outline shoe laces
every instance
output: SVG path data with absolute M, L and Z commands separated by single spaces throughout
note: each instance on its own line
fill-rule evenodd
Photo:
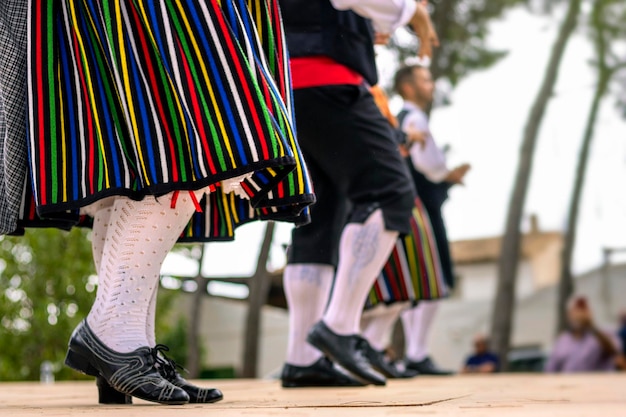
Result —
M 358 336 L 357 349 L 361 351 L 365 356 L 368 356 L 376 352 L 370 344 L 366 339 L 360 336 Z
M 182 366 L 178 364 L 173 360 L 168 357 L 165 353 L 169 351 L 169 347 L 163 344 L 158 344 L 150 350 L 155 361 L 155 366 L 161 375 L 165 378 L 169 380 L 175 379 L 178 375 L 177 368 L 187 373 L 188 371 Z

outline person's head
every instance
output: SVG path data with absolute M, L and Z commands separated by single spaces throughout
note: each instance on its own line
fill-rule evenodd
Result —
M 433 100 L 435 86 L 430 71 L 427 67 L 416 65 L 402 67 L 398 70 L 394 78 L 394 90 L 406 100 L 413 102 L 423 107 L 430 105 Z
M 489 340 L 487 336 L 482 334 L 478 334 L 480 335 L 475 336 L 473 343 L 474 345 L 474 349 L 477 354 L 481 354 L 486 353 L 489 349 Z
M 589 320 L 590 313 L 590 309 L 587 298 L 583 296 L 573 296 L 569 301 L 567 307 L 567 319 L 571 330 L 575 332 L 578 331 L 583 330 L 587 324 Z

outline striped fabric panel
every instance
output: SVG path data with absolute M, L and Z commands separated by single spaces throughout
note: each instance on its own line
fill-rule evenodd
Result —
M 439 299 L 447 296 L 449 291 L 445 283 L 439 258 L 429 218 L 420 200 L 416 198 L 416 203 L 412 213 L 411 224 L 411 233 L 398 241 L 390 257 L 376 281 L 366 300 L 366 308 L 371 308 L 380 303 L 390 304 L 397 302 L 427 300 Z
M 220 219 L 231 219 L 226 223 L 234 226 L 226 228 L 218 228 L 220 221 L 207 222 L 207 217 L 197 213 L 181 239 L 183 241 L 194 241 L 198 239 L 198 232 L 203 231 L 208 240 L 231 239 L 232 235 L 223 233 L 226 229 L 230 234 L 238 226 L 254 220 L 277 220 L 304 223 L 308 218 L 308 208 L 303 208 L 302 198 L 296 196 L 308 196 L 307 202 L 314 202 L 309 178 L 299 148 L 293 136 L 289 137 L 292 147 L 296 152 L 297 162 L 300 169 L 294 170 L 269 193 L 264 201 L 256 201 L 258 209 L 247 207 L 246 203 L 235 198 L 228 200 L 228 204 L 220 205 Z M 293 117 L 293 102 L 287 52 L 277 2 L 259 1 L 235 2 L 235 6 L 242 10 L 245 4 L 250 11 L 263 51 L 257 58 L 262 59 L 266 57 L 264 62 L 269 65 L 269 70 L 283 99 L 284 109 L 291 121 Z M 265 185 L 269 181 L 260 174 L 243 182 L 249 195 L 253 195 L 255 190 L 259 188 L 259 181 Z M 212 205 L 210 199 L 225 201 L 218 195 L 210 195 L 205 202 L 208 211 Z M 246 20 L 246 27 L 250 28 L 251 22 Z M 227 16 L 233 16 L 232 12 L 227 12 Z M 221 192 L 218 186 L 217 194 Z
M 312 200 L 307 175 L 296 144 L 292 116 L 288 68 L 279 25 L 276 34 L 272 25 L 281 21 L 274 0 L 235 1 L 164 0 L 160 1 L 58 0 L 31 3 L 29 69 L 32 76 L 29 87 L 30 115 L 29 149 L 36 204 L 40 215 L 78 208 L 105 196 L 116 194 L 139 198 L 146 194 L 162 194 L 172 190 L 198 188 L 248 172 L 254 172 L 247 189 L 254 204 L 278 211 L 283 203 L 270 190 L 283 190 L 291 213 L 301 209 Z
M 293 117 L 294 113 L 289 60 L 280 12 L 277 1 L 257 0 L 238 0 L 240 7 L 247 5 L 253 18 L 255 27 L 259 28 L 258 33 L 266 63 L 276 83 L 276 87 L 283 100 L 284 106 L 283 110 L 289 119 L 284 121 L 295 127 Z M 257 202 L 259 206 L 265 206 L 272 205 L 270 201 L 279 201 L 289 205 L 295 203 L 292 196 L 303 195 L 312 195 L 311 182 L 298 144 L 293 134 L 286 138 L 294 151 L 299 169 L 293 171 L 268 194 L 269 200 L 264 198 Z M 308 215 L 308 208 L 305 208 L 305 215 Z
M 179 242 L 195 242 L 224 241 L 233 240 L 237 227 L 254 221 L 263 220 L 283 221 L 298 224 L 306 223 L 308 218 L 302 214 L 301 210 L 296 210 L 292 205 L 273 207 L 253 208 L 247 200 L 239 198 L 232 194 L 224 194 L 218 190 L 207 195 L 200 203 L 203 208 L 203 212 L 195 213 L 190 222 L 179 239 Z
M 244 181 L 242 185 L 251 199 L 254 208 L 246 201 L 233 196 L 225 198 L 219 185 L 202 203 L 205 213 L 196 213 L 180 239 L 184 242 L 231 240 L 234 236 L 234 230 L 240 225 L 257 220 L 276 220 L 304 224 L 309 220 L 309 210 L 307 205 L 315 201 L 312 188 L 299 146 L 290 129 L 287 138 L 296 158 L 297 168 L 279 182 L 275 182 L 276 172 L 270 169 L 264 172 L 256 172 L 253 177 Z M 277 2 L 265 0 L 238 0 L 224 7 L 225 15 L 235 28 L 237 19 L 241 18 L 243 30 L 237 33 L 238 37 L 245 35 L 256 41 L 251 43 L 251 53 L 263 74 L 270 74 L 274 83 L 268 86 L 266 93 L 270 90 L 282 97 L 281 101 L 267 101 L 268 106 L 282 116 L 279 120 L 286 126 L 290 125 L 295 127 L 293 120 L 293 102 L 291 86 L 291 76 L 281 18 Z M 273 189 L 266 194 L 258 195 L 258 190 L 273 183 Z M 211 216 L 205 214 L 212 211 Z

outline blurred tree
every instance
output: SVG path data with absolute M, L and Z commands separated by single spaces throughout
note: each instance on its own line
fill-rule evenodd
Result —
M 54 364 L 58 379 L 77 378 L 78 374 L 63 366 L 68 340 L 72 330 L 87 313 L 94 299 L 96 280 L 92 261 L 91 246 L 88 240 L 89 230 L 75 229 L 68 233 L 54 229 L 27 230 L 24 237 L 0 237 L 0 353 L 0 380 L 34 380 L 39 378 L 40 366 L 43 361 L 50 361 Z
M 23 237 L 0 236 L 0 353 L 0 381 L 15 380 L 38 380 L 40 375 L 40 366 L 43 361 L 53 362 L 56 379 L 74 379 L 81 378 L 80 374 L 63 365 L 69 338 L 74 328 L 87 314 L 94 300 L 97 281 L 92 260 L 91 244 L 89 240 L 90 230 L 75 228 L 70 232 L 53 229 L 29 229 Z M 165 320 L 157 320 L 157 335 L 162 335 L 163 339 L 177 341 L 171 345 L 185 345 L 184 339 L 177 338 L 178 324 L 171 325 Z M 158 318 L 166 315 L 175 299 L 175 291 L 160 291 L 158 301 Z
M 186 366 L 189 371 L 189 377 L 194 378 L 198 378 L 200 374 L 202 365 L 200 329 L 202 325 L 201 320 L 201 309 L 202 301 L 206 294 L 206 281 L 202 274 L 202 267 L 205 255 L 206 245 L 199 243 L 196 247 L 198 253 L 195 257 L 198 261 L 198 272 L 194 278 L 196 285 L 196 289 L 192 296 L 191 307 L 189 322 L 189 326 L 187 334 L 187 362 Z
M 561 269 L 559 285 L 559 296 L 557 305 L 558 331 L 563 331 L 567 327 L 566 306 L 569 298 L 573 295 L 575 288 L 572 272 L 572 258 L 576 240 L 580 201 L 582 195 L 591 145 L 594 138 L 595 128 L 600 108 L 603 100 L 609 91 L 610 83 L 614 77 L 626 68 L 626 56 L 621 56 L 615 51 L 617 44 L 623 48 L 626 37 L 626 3 L 622 0 L 595 0 L 590 16 L 589 29 L 594 48 L 595 57 L 592 63 L 595 69 L 597 78 L 595 89 L 588 115 L 582 141 L 568 213 L 564 242 L 564 246 L 561 257 Z
M 266 304 L 270 286 L 270 279 L 267 267 L 275 226 L 275 222 L 267 222 L 263 239 L 257 262 L 256 270 L 250 280 L 250 293 L 248 301 L 248 309 L 246 317 L 246 322 L 244 340 L 243 365 L 241 375 L 243 378 L 256 378 L 258 370 L 259 344 L 262 313 L 262 307 Z
M 202 344 L 198 342 L 198 370 L 196 374 L 192 373 L 189 356 L 189 327 L 187 318 L 181 316 L 172 324 L 165 326 L 162 325 L 163 320 L 157 321 L 163 326 L 157 332 L 157 342 L 166 345 L 170 350 L 165 354 L 179 365 L 183 367 L 188 371 L 184 373 L 184 378 L 198 378 L 202 363 L 203 356 L 205 352 Z M 168 300 L 174 300 L 181 301 L 181 296 L 180 291 L 176 290 L 167 290 L 161 289 L 159 296 L 163 293 Z
M 510 345 L 515 305 L 515 293 L 518 263 L 520 253 L 521 237 L 520 227 L 532 168 L 534 153 L 539 132 L 550 98 L 557 80 L 561 61 L 569 40 L 577 25 L 581 8 L 582 0 L 569 0 L 565 17 L 558 32 L 557 38 L 553 46 L 547 66 L 543 81 L 528 116 L 524 131 L 515 181 L 509 204 L 504 236 L 502 242 L 501 253 L 498 265 L 498 279 L 497 290 L 492 319 L 491 338 L 494 349 L 502 359 L 504 371 L 507 367 L 507 357 Z
M 506 55 L 506 51 L 498 51 L 490 49 L 486 44 L 486 39 L 489 32 L 487 27 L 493 20 L 501 17 L 506 10 L 514 6 L 528 2 L 525 0 L 431 0 L 433 11 L 432 16 L 433 22 L 443 42 L 434 52 L 431 70 L 436 79 L 443 77 L 447 78 L 452 85 L 456 85 L 460 79 L 475 70 L 488 68 Z
M 545 14 L 551 13 L 554 5 L 565 0 L 430 0 L 431 16 L 442 45 L 435 49 L 431 65 L 431 71 L 435 80 L 442 79 L 448 80 L 452 86 L 457 85 L 461 80 L 472 72 L 490 67 L 506 56 L 507 51 L 490 49 L 487 43 L 490 23 L 501 17 L 513 7 L 523 5 L 538 13 Z M 418 44 L 414 36 L 403 36 L 401 32 L 391 39 L 388 48 L 395 52 L 399 64 L 415 58 Z M 396 326 L 393 347 L 401 354 L 403 350 L 402 343 L 401 326 Z M 544 109 L 552 89 L 544 94 L 545 102 Z M 512 315 L 506 319 L 512 319 Z
M 440 47 L 435 49 L 431 64 L 431 70 L 434 79 L 445 78 L 454 86 L 463 78 L 473 71 L 490 67 L 506 55 L 506 51 L 493 50 L 487 46 L 488 26 L 493 20 L 502 17 L 505 11 L 518 4 L 527 4 L 529 0 L 430 0 L 429 5 L 433 22 L 441 41 Z M 413 36 L 404 36 L 400 34 L 391 38 L 389 48 L 397 54 L 398 62 L 403 63 L 409 58 L 415 58 L 418 42 Z

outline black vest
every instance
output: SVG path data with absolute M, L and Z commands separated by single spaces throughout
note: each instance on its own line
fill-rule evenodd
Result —
M 326 56 L 354 70 L 363 76 L 368 83 L 373 86 L 378 82 L 374 48 L 374 32 L 370 21 L 351 11 L 337 11 L 331 4 L 329 0 L 279 0 L 282 12 L 288 48 L 291 57 Z

